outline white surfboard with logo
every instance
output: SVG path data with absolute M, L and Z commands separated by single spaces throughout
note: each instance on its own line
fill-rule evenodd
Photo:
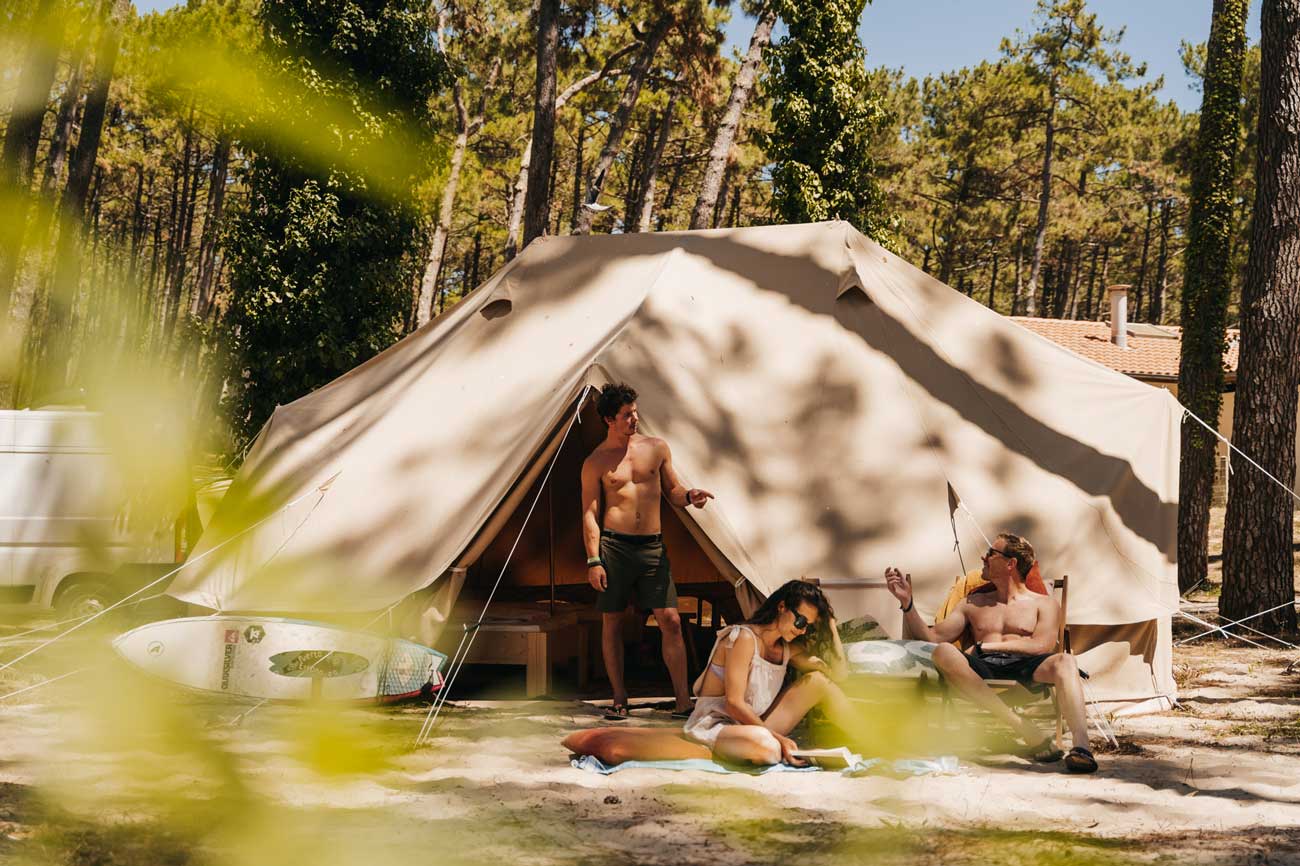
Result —
M 148 673 L 186 687 L 243 698 L 282 700 L 367 700 L 390 701 L 420 694 L 426 687 L 439 688 L 445 655 L 417 643 L 307 621 L 273 617 L 212 616 L 174 619 L 145 624 L 114 639 L 114 647 L 121 656 Z

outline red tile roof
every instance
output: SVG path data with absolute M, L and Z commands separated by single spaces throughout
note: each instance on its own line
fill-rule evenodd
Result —
M 1078 354 L 1136 378 L 1168 381 L 1177 380 L 1181 345 L 1181 328 L 1174 326 L 1158 326 L 1141 323 L 1128 323 L 1127 348 L 1122 349 L 1110 341 L 1110 322 L 1100 322 L 1022 317 L 1012 317 L 1012 321 Z M 1238 358 L 1239 333 L 1237 329 L 1228 329 L 1229 346 L 1224 356 L 1228 382 L 1235 380 Z

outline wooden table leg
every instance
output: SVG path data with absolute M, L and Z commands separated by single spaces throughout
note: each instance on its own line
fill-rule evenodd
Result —
M 526 696 L 531 698 L 549 694 L 551 677 L 549 645 L 550 632 L 534 632 L 528 634 L 528 650 L 526 684 Z
M 590 644 L 590 629 L 588 623 L 580 622 L 577 627 L 577 668 L 578 686 L 583 689 L 588 685 L 590 678 L 590 658 L 589 654 Z

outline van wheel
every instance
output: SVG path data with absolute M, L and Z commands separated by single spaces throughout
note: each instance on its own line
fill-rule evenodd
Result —
M 84 619 L 103 612 L 117 600 L 118 596 L 106 582 L 96 579 L 78 581 L 61 593 L 55 605 L 56 613 L 60 620 Z

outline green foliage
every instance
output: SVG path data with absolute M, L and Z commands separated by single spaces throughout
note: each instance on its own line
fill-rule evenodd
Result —
M 420 240 L 421 216 L 411 202 L 382 195 L 381 189 L 412 181 L 409 163 L 370 164 L 370 173 L 357 169 L 370 150 L 386 146 L 409 127 L 422 125 L 428 102 L 445 77 L 445 68 L 432 46 L 423 3 L 406 0 L 336 7 L 303 0 L 266 0 L 260 13 L 265 39 L 274 48 L 268 77 L 292 80 L 270 107 L 280 134 L 275 140 L 246 140 L 256 152 L 243 174 L 251 199 L 227 235 L 233 297 L 228 326 L 236 367 L 229 396 L 233 423 L 239 433 L 251 437 L 278 404 L 291 401 L 338 376 L 392 344 L 403 328 Z M 352 126 L 322 125 L 308 109 L 312 97 L 353 105 Z M 335 166 L 322 166 L 302 154 L 320 154 L 323 143 L 340 156 Z
M 878 184 L 871 144 L 889 121 L 878 94 L 871 89 L 862 46 L 856 31 L 866 0 L 791 0 L 782 4 L 780 15 L 788 33 L 769 49 L 772 130 L 762 142 L 772 163 L 773 209 L 779 220 L 793 223 L 842 218 L 879 241 L 890 242 L 896 226 L 887 213 L 886 202 Z

